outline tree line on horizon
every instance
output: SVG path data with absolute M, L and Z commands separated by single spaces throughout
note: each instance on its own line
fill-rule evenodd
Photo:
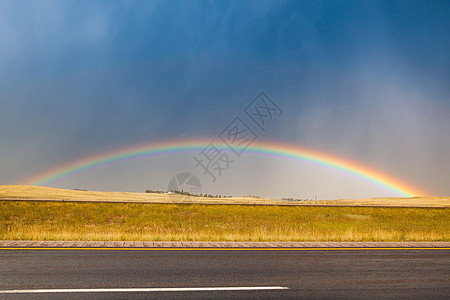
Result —
M 166 192 L 164 191 L 150 190 L 146 190 L 146 193 L 154 193 L 165 194 L 169 192 L 176 194 L 184 195 L 186 196 L 199 197 L 218 198 L 232 198 L 232 196 L 221 195 L 203 194 L 193 194 L 183 190 L 179 191 L 180 190 L 170 190 Z

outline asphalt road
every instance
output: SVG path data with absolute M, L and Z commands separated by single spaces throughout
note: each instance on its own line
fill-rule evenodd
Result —
M 223 298 L 254 299 L 316 298 L 375 299 L 385 298 L 396 299 L 450 299 L 450 250 L 318 250 L 314 251 L 266 250 L 166 250 L 136 251 L 114 250 L 0 250 L 0 299 L 78 299 L 82 298 L 99 299 L 179 299 L 183 298 L 202 299 Z M 115 292 L 31 293 L 5 294 L 4 290 L 45 289 L 145 288 L 170 288 L 234 287 L 285 287 L 289 289 L 269 290 L 212 291 L 175 291 Z

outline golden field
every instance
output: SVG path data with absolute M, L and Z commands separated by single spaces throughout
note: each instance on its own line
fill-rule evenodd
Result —
M 50 202 L 28 201 L 0 201 L 0 239 L 7 240 L 139 240 L 152 241 L 156 240 L 173 241 L 450 241 L 450 208 L 411 208 L 361 207 L 293 206 L 216 205 L 194 204 L 185 205 L 173 204 L 102 203 L 98 202 Z
M 0 239 L 7 240 L 144 240 L 187 241 L 450 241 L 450 216 L 449 199 L 444 197 L 390 198 L 351 200 L 296 202 L 245 197 L 221 198 L 207 198 L 151 193 L 131 193 L 79 191 L 29 186 L 11 186 L 0 186 Z M 410 206 L 431 206 L 427 208 L 413 207 L 394 207 L 399 205 Z M 270 204 L 289 204 L 294 205 L 284 206 Z M 260 206 L 247 204 L 269 204 Z M 322 205 L 312 205 L 307 203 L 318 203 Z M 363 205 L 375 205 L 370 208 Z
M 0 185 L 0 200 L 48 200 L 71 201 L 124 202 L 169 203 L 176 203 L 223 204 L 269 204 L 312 205 L 316 204 L 323 205 L 370 206 L 403 206 L 414 207 L 418 206 L 435 207 L 450 207 L 450 197 L 417 197 L 403 198 L 399 197 L 393 198 L 348 199 L 334 200 L 304 201 L 291 201 L 276 199 L 245 197 L 217 198 L 199 197 L 193 197 L 178 195 L 171 195 L 155 193 L 139 193 L 117 192 L 89 191 L 84 191 L 20 185 Z

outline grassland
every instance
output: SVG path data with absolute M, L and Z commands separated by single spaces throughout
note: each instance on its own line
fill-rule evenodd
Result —
M 306 205 L 347 205 L 356 206 L 360 205 L 375 206 L 409 206 L 413 207 L 417 206 L 438 207 L 450 207 L 450 197 L 421 197 L 399 198 L 386 198 L 354 199 L 307 201 L 296 202 L 277 199 L 246 197 L 218 198 L 196 197 L 192 197 L 177 195 L 169 195 L 161 193 L 136 193 L 114 192 L 84 191 L 20 185 L 0 185 L 0 200 L 6 199 L 11 200 L 35 200 L 39 199 L 61 201 L 86 201 L 109 202 L 132 202 L 161 203 L 187 203 L 185 202 L 204 204 L 272 204 Z
M 209 203 L 228 203 L 232 204 L 234 203 L 251 204 L 255 203 L 264 204 L 275 204 L 281 202 L 271 199 L 262 199 L 250 197 L 217 198 L 199 197 L 195 197 L 179 195 L 174 194 L 170 195 L 163 193 L 140 193 L 118 192 L 86 191 L 63 189 L 36 186 L 16 185 L 0 185 L 0 200 L 6 199 L 9 200 L 37 200 L 42 199 L 46 200 L 67 201 L 113 202 L 132 202 L 159 203 L 195 202 L 208 204 Z
M 137 240 L 194 241 L 450 241 L 450 209 L 426 208 L 322 207 L 294 206 L 203 205 L 155 204 L 77 202 L 0 201 L 0 239 L 7 240 Z

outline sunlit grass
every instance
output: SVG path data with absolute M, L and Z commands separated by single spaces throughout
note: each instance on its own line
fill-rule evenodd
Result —
M 449 241 L 450 222 L 448 222 L 450 209 L 344 207 L 295 207 L 224 205 L 197 205 L 110 203 L 76 203 L 21 201 L 0 201 L 0 240 L 141 240 L 152 241 L 156 240 L 175 241 Z
M 290 201 L 278 199 L 247 197 L 216 198 L 202 197 L 193 197 L 178 195 L 169 195 L 162 193 L 140 193 L 118 192 L 90 191 L 85 191 L 53 188 L 36 186 L 18 185 L 0 185 L 0 200 L 41 200 L 74 201 L 123 202 L 170 203 L 188 202 L 205 204 L 209 203 L 246 204 L 278 204 L 301 205 L 346 205 L 355 206 L 359 205 L 376 206 L 407 206 L 450 207 L 450 197 L 421 197 L 389 198 L 353 199 L 307 201 Z

